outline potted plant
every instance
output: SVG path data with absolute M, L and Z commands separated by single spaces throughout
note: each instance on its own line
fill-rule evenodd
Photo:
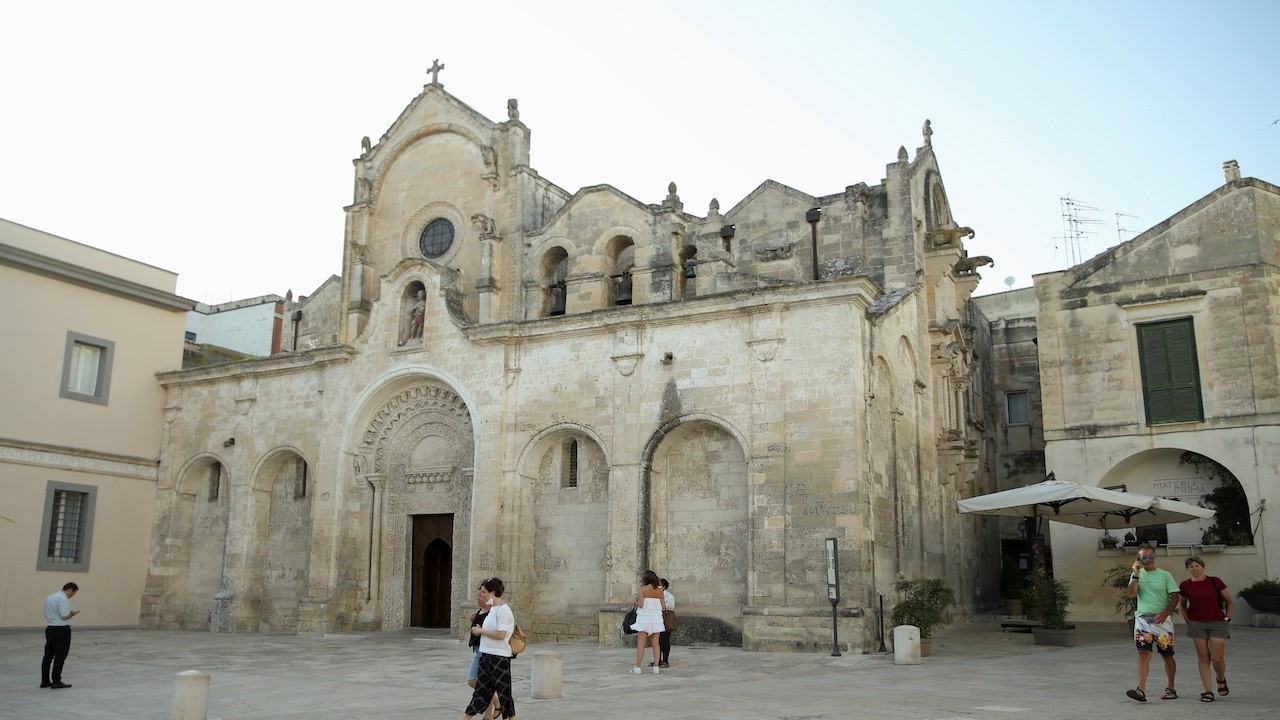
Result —
M 894 588 L 904 596 L 895 606 L 892 615 L 893 626 L 912 625 L 919 629 L 921 637 L 921 656 L 930 656 L 932 632 L 945 621 L 945 610 L 955 602 L 954 590 L 946 580 L 940 577 L 898 581 Z
M 1022 571 L 1014 563 L 1007 563 L 1002 570 L 1000 585 L 1000 594 L 1006 607 L 1008 616 L 1020 616 L 1024 613 L 1021 598 L 1025 583 Z
M 1132 575 L 1132 567 L 1127 565 L 1117 565 L 1105 571 L 1102 586 L 1116 588 L 1117 594 L 1113 609 L 1124 618 L 1130 627 L 1136 612 L 1137 597 L 1129 597 L 1127 590 L 1130 576 Z
M 1036 644 L 1070 647 L 1076 645 L 1076 627 L 1067 623 L 1068 607 L 1070 603 L 1069 584 L 1055 578 L 1043 571 L 1038 571 L 1029 575 L 1028 584 L 1042 604 L 1043 627 L 1033 627 L 1032 631 Z
M 1119 544 L 1119 539 L 1105 531 L 1099 540 L 1099 549 L 1107 550 L 1110 549 L 1116 549 Z
M 1237 594 L 1242 598 L 1257 612 L 1275 613 L 1280 611 L 1280 580 L 1270 580 L 1265 579 L 1256 581 L 1252 584 L 1240 590 Z

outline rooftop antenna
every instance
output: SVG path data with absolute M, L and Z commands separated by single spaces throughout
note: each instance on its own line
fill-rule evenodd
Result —
M 1122 227 L 1120 218 L 1124 217 L 1131 218 L 1136 218 L 1137 216 L 1122 213 L 1118 211 L 1115 214 L 1115 220 L 1118 242 L 1124 242 L 1124 239 L 1121 234 L 1124 233 L 1133 233 L 1137 231 Z
M 1084 226 L 1102 224 L 1091 213 L 1098 212 L 1099 208 L 1093 207 L 1082 201 L 1069 197 L 1060 197 L 1064 234 L 1059 239 L 1063 240 L 1069 267 L 1079 264 L 1083 261 L 1082 252 L 1082 242 L 1085 236 L 1095 234 L 1092 230 L 1086 230 Z

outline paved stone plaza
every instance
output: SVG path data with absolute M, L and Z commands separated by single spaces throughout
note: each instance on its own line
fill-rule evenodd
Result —
M 985 621 L 949 628 L 936 637 L 933 655 L 918 666 L 894 666 L 891 655 L 808 655 L 792 653 L 748 653 L 728 648 L 673 647 L 672 668 L 660 675 L 631 676 L 632 651 L 581 644 L 532 644 L 526 653 L 552 649 L 564 653 L 564 696 L 556 701 L 529 699 L 531 657 L 514 661 L 519 718 L 589 718 L 600 720 L 658 716 L 673 720 L 708 717 L 803 720 L 846 718 L 1011 719 L 1055 720 L 1110 717 L 1213 718 L 1275 718 L 1278 700 L 1275 666 L 1280 630 L 1237 628 L 1227 650 L 1231 695 L 1210 705 L 1197 701 L 1200 690 L 1192 645 L 1180 639 L 1179 701 L 1159 701 L 1164 676 L 1153 673 L 1149 686 L 1152 698 L 1145 706 L 1126 699 L 1123 691 L 1134 684 L 1135 661 L 1121 623 L 1083 625 L 1080 645 L 1073 648 L 1037 647 L 1029 635 L 1001 633 L 997 623 Z M 169 718 L 174 673 L 195 668 L 211 674 L 210 719 L 289 718 L 328 719 L 457 718 L 469 695 L 463 682 L 468 660 L 466 648 L 441 634 L 416 630 L 314 637 L 138 630 L 76 631 L 64 679 L 75 687 L 56 691 L 38 689 L 38 667 L 44 638 L 38 631 L 0 634 L 0 718 L 138 720 Z

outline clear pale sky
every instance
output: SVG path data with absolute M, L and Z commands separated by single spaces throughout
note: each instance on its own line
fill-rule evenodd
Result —
M 206 303 L 273 293 L 307 294 L 341 267 L 343 207 L 352 201 L 353 166 L 363 135 L 377 140 L 429 79 L 427 68 L 439 57 L 445 89 L 492 119 L 505 120 L 507 98 L 519 98 L 522 119 L 532 130 L 532 167 L 567 191 L 606 182 L 646 203 L 659 203 L 674 180 L 687 211 L 702 215 L 713 196 L 727 209 L 768 178 L 820 196 L 859 182 L 878 183 L 901 145 L 914 153 L 926 117 L 956 220 L 977 230 L 969 253 L 992 255 L 979 294 L 1030 285 L 1032 274 L 1067 267 L 1059 198 L 1067 195 L 1100 209 L 1080 252 L 1085 259 L 1117 243 L 1116 211 L 1129 239 L 1221 185 L 1223 160 L 1238 159 L 1244 175 L 1280 184 L 1280 83 L 1276 74 L 1280 2 L 662 2 L 308 3 L 304 2 L 124 2 L 23 3 L 6 7 L 0 53 L 1 217 L 180 273 L 178 293 Z

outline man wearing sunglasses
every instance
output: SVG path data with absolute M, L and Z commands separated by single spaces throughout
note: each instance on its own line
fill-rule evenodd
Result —
M 1128 598 L 1137 598 L 1134 628 L 1135 642 L 1139 655 L 1137 688 L 1126 692 L 1127 696 L 1140 702 L 1146 702 L 1145 684 L 1148 676 L 1153 649 L 1162 656 L 1167 677 L 1167 686 L 1160 699 L 1172 700 L 1178 697 L 1175 687 L 1176 663 L 1174 656 L 1174 629 L 1171 615 L 1179 601 L 1179 587 L 1170 572 L 1156 568 L 1156 555 L 1153 548 L 1143 544 L 1133 565 L 1127 589 Z

